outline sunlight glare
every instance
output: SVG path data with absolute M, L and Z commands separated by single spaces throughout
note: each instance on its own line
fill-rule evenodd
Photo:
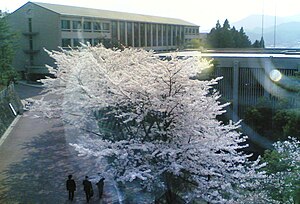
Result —
M 275 69 L 273 69 L 269 74 L 271 80 L 276 82 L 280 80 L 281 80 L 282 76 L 282 75 L 279 70 Z

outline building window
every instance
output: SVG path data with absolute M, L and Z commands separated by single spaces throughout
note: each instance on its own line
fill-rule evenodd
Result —
M 109 31 L 110 29 L 110 24 L 108 23 L 104 23 L 102 24 L 103 26 L 103 30 L 105 31 Z
M 142 23 L 140 25 L 140 35 L 141 43 L 141 47 L 145 47 L 145 25 L 146 24 Z
M 132 24 L 133 23 L 129 22 L 127 24 L 127 44 L 128 46 L 132 46 Z
M 151 37 L 152 39 L 151 32 L 151 24 L 146 24 L 147 30 L 147 46 L 150 47 L 151 45 Z
M 91 26 L 91 22 L 84 22 L 83 27 L 85 32 L 91 32 L 92 28 Z
M 99 22 L 95 22 L 94 21 L 93 26 L 95 32 L 100 32 L 101 30 L 101 23 Z
M 94 32 L 109 32 L 110 30 L 110 24 L 108 23 L 94 22 L 93 25 Z
M 76 38 L 74 39 L 73 40 L 73 47 L 79 47 L 82 45 L 79 43 L 84 43 L 84 41 L 85 40 Z
M 158 46 L 162 46 L 162 27 L 159 23 L 158 28 Z
M 29 32 L 32 32 L 32 18 L 28 18 L 28 24 Z
M 184 40 L 184 27 L 180 27 L 180 45 L 182 45 Z
M 118 36 L 118 28 L 117 24 L 118 25 L 116 21 L 113 21 L 112 24 L 112 45 L 113 47 L 117 47 L 119 45 Z
M 139 24 L 138 23 L 134 23 L 134 47 L 139 47 Z
M 70 31 L 71 29 L 71 25 L 69 20 L 61 20 L 61 27 L 62 31 Z
M 84 44 L 90 43 L 88 44 L 92 45 L 92 39 L 88 38 L 89 39 L 84 39 Z
M 123 21 L 119 22 L 120 32 L 120 42 L 122 45 L 126 45 L 125 40 L 125 22 L 121 22 Z
M 66 47 L 72 46 L 71 45 L 71 39 L 64 38 L 63 40 L 62 38 L 62 42 L 61 46 L 65 48 Z
M 80 30 L 82 29 L 82 25 L 81 21 L 74 21 L 72 22 L 73 28 L 73 30 L 77 30 L 75 31 Z
M 108 48 L 112 46 L 111 43 L 110 39 L 100 38 L 95 38 L 94 40 L 94 44 L 92 45 L 96 46 L 100 44 L 101 44 L 105 47 Z
M 192 33 L 197 34 L 197 28 L 194 28 L 194 32 Z
M 94 44 L 93 45 L 95 46 L 101 43 L 101 39 L 97 38 L 94 39 Z
M 178 26 L 176 26 L 176 45 L 179 46 L 181 42 L 180 33 L 180 27 Z
M 172 45 L 171 38 L 171 27 L 169 24 L 167 27 L 167 33 L 168 39 L 167 37 L 168 41 L 167 45 L 170 46 Z
M 177 45 L 177 35 L 176 31 L 177 27 L 176 26 L 172 26 L 173 30 L 173 45 Z
M 166 25 L 163 25 L 163 46 L 167 46 L 167 34 Z
M 153 42 L 153 46 L 157 46 L 157 28 L 156 30 L 157 25 L 156 24 L 152 24 L 152 34 Z

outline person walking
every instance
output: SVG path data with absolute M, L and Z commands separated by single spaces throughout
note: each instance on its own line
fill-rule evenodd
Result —
M 88 176 L 85 176 L 85 179 L 83 181 L 84 190 L 86 195 L 86 200 L 88 204 L 89 202 L 89 201 L 92 195 L 93 195 L 93 191 L 92 184 L 88 179 Z
M 99 195 L 99 199 L 101 199 L 103 194 L 104 182 L 105 178 L 101 178 L 96 184 L 98 188 Z
M 69 174 L 68 179 L 66 182 L 66 188 L 69 193 L 69 200 L 73 201 L 74 197 L 74 193 L 76 190 L 76 184 L 74 180 L 73 178 L 72 180 L 72 175 L 70 175 Z

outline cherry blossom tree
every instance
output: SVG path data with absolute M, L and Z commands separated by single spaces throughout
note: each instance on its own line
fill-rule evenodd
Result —
M 264 172 L 258 170 L 265 164 L 260 164 L 259 159 L 255 161 L 249 161 L 249 156 L 241 151 L 246 138 L 237 131 L 239 124 L 235 123 L 224 124 L 215 118 L 225 112 L 223 108 L 229 104 L 221 104 L 218 100 L 221 96 L 212 88 L 220 78 L 204 81 L 196 80 L 202 70 L 209 67 L 209 61 L 195 57 L 180 59 L 175 55 L 167 59 L 161 59 L 153 53 L 138 49 L 111 50 L 101 46 L 93 47 L 88 45 L 76 50 L 48 51 L 49 55 L 56 60 L 57 68 L 48 68 L 56 77 L 42 80 L 46 88 L 46 96 L 41 101 L 37 101 L 33 110 L 42 112 L 49 117 L 62 117 L 66 123 L 70 124 L 80 132 L 81 137 L 71 144 L 81 155 L 89 156 L 97 161 L 99 165 L 107 164 L 107 170 L 114 176 L 115 180 L 121 183 L 135 183 L 142 189 L 152 193 L 152 202 L 164 198 L 169 203 L 175 203 L 178 198 L 190 201 L 194 199 L 199 199 L 214 203 L 234 203 L 254 195 L 261 181 L 265 176 Z

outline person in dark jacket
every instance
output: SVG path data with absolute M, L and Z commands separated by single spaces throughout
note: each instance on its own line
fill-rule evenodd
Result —
M 99 195 L 99 199 L 103 198 L 102 197 L 103 193 L 104 182 L 105 178 L 101 178 L 96 184 L 98 188 Z
M 85 176 L 85 180 L 83 180 L 83 184 L 85 193 L 86 195 L 86 200 L 88 204 L 91 197 L 92 197 L 93 193 L 92 183 L 88 180 L 88 176 Z
M 73 201 L 74 197 L 74 193 L 76 190 L 76 184 L 74 180 L 73 178 L 72 180 L 72 175 L 70 175 L 69 174 L 68 179 L 66 182 L 66 189 L 68 190 L 69 194 L 69 200 Z

